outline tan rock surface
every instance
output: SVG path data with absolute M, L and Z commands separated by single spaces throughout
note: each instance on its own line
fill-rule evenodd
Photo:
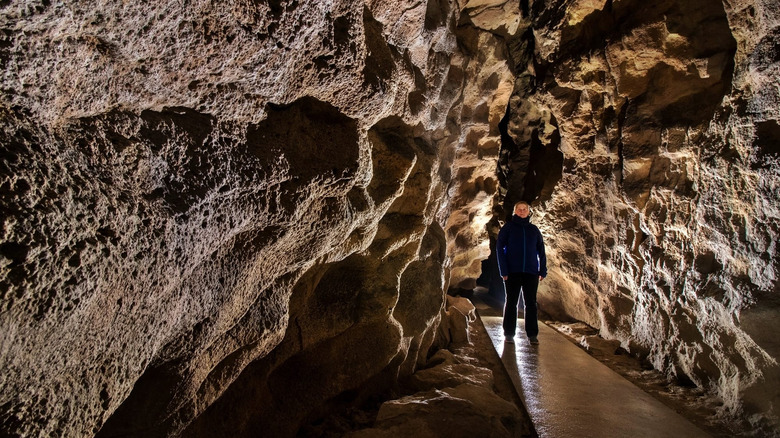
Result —
M 489 230 L 495 231 L 506 206 L 521 198 L 536 200 L 534 218 L 547 238 L 551 274 L 540 290 L 543 311 L 584 321 L 667 374 L 706 388 L 723 400 L 722 416 L 748 416 L 757 431 L 777 430 L 780 372 L 777 235 L 780 230 L 780 95 L 778 81 L 780 13 L 772 0 L 660 2 L 578 0 L 570 2 L 475 0 L 412 2 L 295 1 L 54 3 L 31 0 L 0 4 L 0 130 L 0 422 L 2 433 L 33 436 L 106 436 L 142 433 L 146 436 L 293 435 L 299 425 L 349 401 L 357 402 L 383 391 L 424 364 L 441 320 L 445 288 L 472 288 L 489 251 Z M 432 396 L 465 407 L 455 394 Z
M 460 133 L 454 153 L 454 166 L 457 170 L 448 189 L 447 202 L 438 216 L 444 221 L 451 266 L 450 287 L 472 289 L 475 285 L 475 279 L 480 275 L 481 261 L 490 255 L 489 237 L 485 226 L 493 215 L 493 200 L 498 191 L 495 166 L 500 146 L 500 136 L 498 125 L 505 113 L 508 100 L 512 90 L 512 73 L 507 59 L 506 38 L 514 36 L 518 28 L 518 1 L 466 1 L 461 20 L 473 26 L 460 26 L 457 31 L 466 53 L 474 55 L 470 63 L 464 66 L 463 74 L 467 79 L 463 92 L 463 111 L 455 122 L 460 124 Z M 488 32 L 477 32 L 474 27 Z
M 441 389 L 459 386 L 463 384 L 470 384 L 487 388 L 492 388 L 494 383 L 493 378 L 493 372 L 489 369 L 479 365 L 476 361 L 465 355 L 454 355 L 447 350 L 441 349 L 429 361 L 426 368 L 418 370 L 406 380 L 403 385 L 406 390 L 417 392 L 428 391 L 434 389 Z
M 0 106 L 2 133 L 0 259 L 0 371 L 0 420 L 4 433 L 32 436 L 110 436 L 118 434 L 213 436 L 213 430 L 236 437 L 261 429 L 278 437 L 293 434 L 300 421 L 335 399 L 379 391 L 422 364 L 435 337 L 449 272 L 445 228 L 449 211 L 474 202 L 490 203 L 497 186 L 488 184 L 468 196 L 455 182 L 462 155 L 475 156 L 479 138 L 504 108 L 510 80 L 500 37 L 472 26 L 457 5 L 446 2 L 283 2 L 16 2 L 0 4 L 2 87 Z M 471 153 L 459 147 L 469 135 Z
M 529 437 L 536 436 L 533 426 L 507 371 L 496 351 L 481 320 L 477 318 L 467 322 L 469 343 L 451 344 L 449 349 L 439 349 L 410 376 L 400 379 L 397 386 L 380 398 L 373 397 L 361 406 L 346 403 L 338 409 L 325 413 L 302 427 L 297 436 L 379 437 L 396 436 L 498 436 Z M 448 296 L 446 310 L 455 314 L 457 307 L 470 307 L 473 313 L 473 306 L 464 298 L 453 300 Z
M 501 169 L 506 173 L 507 201 L 536 199 L 535 219 L 547 239 L 550 275 L 539 290 L 543 310 L 557 318 L 573 317 L 599 329 L 603 337 L 619 340 L 625 349 L 647 356 L 654 366 L 668 375 L 701 386 L 723 399 L 722 416 L 748 416 L 756 433 L 777 430 L 780 401 L 780 349 L 771 334 L 778 330 L 778 249 L 776 236 L 780 228 L 778 128 L 778 34 L 780 15 L 774 1 L 744 1 L 642 2 L 612 1 L 544 2 L 530 2 L 529 25 L 535 38 L 524 46 L 516 44 L 511 58 L 529 58 L 529 68 L 518 76 L 510 106 L 508 132 L 515 145 L 502 151 Z M 534 51 L 521 50 L 532 43 Z
M 456 387 L 430 391 L 387 402 L 380 408 L 375 427 L 346 435 L 351 438 L 359 438 L 412 436 L 424 438 L 431 437 L 471 437 L 475 436 L 508 437 L 521 436 L 520 413 L 514 405 L 504 400 L 488 389 L 471 384 L 464 384 Z

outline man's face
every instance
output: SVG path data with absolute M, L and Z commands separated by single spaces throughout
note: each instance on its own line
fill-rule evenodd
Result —
M 515 209 L 514 214 L 521 218 L 527 218 L 529 215 L 530 211 L 528 206 L 524 204 L 519 204 Z

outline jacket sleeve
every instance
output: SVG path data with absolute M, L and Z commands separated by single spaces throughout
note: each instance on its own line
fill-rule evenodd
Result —
M 545 277 L 547 276 L 546 255 L 545 251 L 545 247 L 542 235 L 538 228 L 537 229 L 538 236 L 537 243 L 537 251 L 539 259 L 539 268 L 540 276 Z
M 509 234 L 508 229 L 508 225 L 504 225 L 500 230 L 497 237 L 496 252 L 499 268 L 499 273 L 502 277 L 507 276 L 509 272 L 507 262 L 506 247 L 508 243 L 508 238 Z

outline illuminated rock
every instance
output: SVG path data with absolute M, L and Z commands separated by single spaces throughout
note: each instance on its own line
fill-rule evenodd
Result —
M 536 199 L 535 218 L 547 240 L 550 276 L 540 288 L 541 309 L 558 318 L 573 317 L 600 329 L 602 336 L 618 340 L 631 352 L 646 355 L 655 367 L 671 376 L 709 390 L 723 399 L 722 415 L 749 417 L 757 431 L 775 429 L 780 407 L 780 345 L 767 334 L 778 332 L 778 247 L 774 242 L 780 227 L 778 128 L 778 9 L 770 1 L 740 2 L 738 6 L 719 1 L 647 2 L 624 0 L 570 2 L 532 2 L 529 13 L 534 39 L 533 66 L 518 76 L 507 129 L 515 145 L 502 151 L 501 169 L 507 173 L 508 198 Z M 515 58 L 530 54 L 518 51 Z
M 519 419 L 521 415 L 514 405 L 504 400 L 484 387 L 471 384 L 465 384 L 455 387 L 421 393 L 384 403 L 381 407 L 374 428 L 358 431 L 347 436 L 354 438 L 413 436 L 418 437 L 469 436 L 511 437 L 520 436 L 525 432 Z
M 463 138 L 484 131 L 503 112 L 511 82 L 500 37 L 470 25 L 458 5 L 447 2 L 189 2 L 85 4 L 29 1 L 3 5 L 0 63 L 3 67 L 0 262 L 2 372 L 0 416 L 4 434 L 28 436 L 177 436 L 247 435 L 258 429 L 271 436 L 293 435 L 301 421 L 336 398 L 380 392 L 423 364 L 436 335 L 449 273 L 445 227 L 449 211 L 471 203 L 474 196 L 489 206 L 497 185 L 484 184 L 485 194 L 462 195 L 452 176 L 461 174 Z M 468 156 L 476 155 L 478 141 L 470 141 Z

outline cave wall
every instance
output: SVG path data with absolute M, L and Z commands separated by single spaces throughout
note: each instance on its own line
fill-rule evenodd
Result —
M 556 318 L 576 318 L 600 329 L 602 336 L 620 340 L 623 346 L 681 382 L 705 388 L 722 400 L 721 416 L 746 419 L 755 430 L 776 431 L 780 412 L 780 345 L 774 335 L 780 328 L 780 267 L 777 237 L 780 226 L 780 137 L 780 88 L 778 84 L 780 11 L 773 1 L 724 2 L 716 0 L 641 2 L 629 0 L 534 2 L 525 3 L 523 28 L 510 44 L 512 60 L 518 72 L 507 116 L 507 141 L 502 148 L 499 167 L 508 202 L 522 198 L 535 201 L 535 217 L 546 238 L 550 275 L 539 290 L 542 310 Z
M 480 241 L 486 230 L 467 226 L 468 210 L 490 211 L 497 186 L 482 158 L 499 155 L 494 123 L 504 112 L 513 86 L 504 41 L 518 29 L 517 1 L 300 2 L 296 0 L 161 2 L 53 2 L 32 0 L 0 3 L 0 62 L 2 66 L 0 196 L 0 428 L 9 436 L 244 436 L 260 430 L 284 436 L 329 407 L 387 389 L 399 375 L 413 372 L 433 344 L 450 273 L 458 284 L 474 271 L 471 260 L 452 261 L 454 251 Z M 448 223 L 452 211 L 462 218 Z

